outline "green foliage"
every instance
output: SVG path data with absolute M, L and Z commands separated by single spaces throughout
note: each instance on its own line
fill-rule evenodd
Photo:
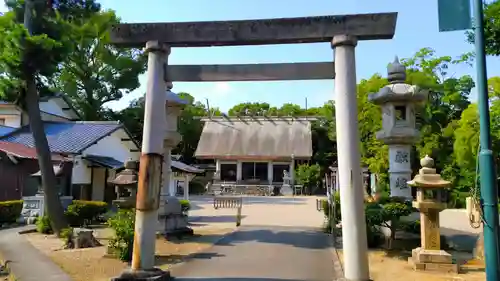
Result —
M 23 206 L 23 201 L 21 200 L 15 200 L 11 201 L 6 201 L 0 202 L 0 225 L 4 224 L 15 223 L 17 220 L 21 215 L 22 210 Z
M 485 50 L 488 55 L 499 56 L 500 54 L 500 1 L 496 0 L 497 1 L 488 1 L 489 3 L 484 3 L 484 20 L 483 24 L 484 28 L 485 46 Z M 471 31 L 467 31 L 467 38 L 470 43 L 474 43 L 474 33 Z
M 73 44 L 73 49 L 67 56 L 60 66 L 60 70 L 51 80 L 52 87 L 59 92 L 64 92 L 81 115 L 84 120 L 101 120 L 105 118 L 105 104 L 111 101 L 119 100 L 124 95 L 140 87 L 138 76 L 145 71 L 147 57 L 141 50 L 118 48 L 110 44 L 110 34 L 111 26 L 120 22 L 118 18 L 113 11 L 102 11 L 91 15 L 84 21 L 73 22 L 69 27 L 68 36 Z
M 205 191 L 205 186 L 202 182 L 195 179 L 194 181 L 189 182 L 189 193 L 192 194 L 203 194 Z
M 65 213 L 66 216 L 70 225 L 76 227 L 81 226 L 88 225 L 97 220 L 98 216 L 102 215 L 108 211 L 108 205 L 106 202 L 96 201 L 92 201 L 74 200 L 68 207 Z
M 321 167 L 317 164 L 311 165 L 307 164 L 303 164 L 298 166 L 296 170 L 295 177 L 298 183 L 304 186 L 308 191 L 308 193 L 314 192 L 317 187 L 321 184 L 322 177 L 321 172 Z
M 123 261 L 131 261 L 132 257 L 133 245 L 134 239 L 135 217 L 135 210 L 119 210 L 118 213 L 109 219 L 108 222 L 109 227 L 113 229 L 115 234 L 113 238 L 109 242 L 108 246 L 117 257 L 118 258 Z
M 191 207 L 190 202 L 189 200 L 181 199 L 183 200 L 179 200 L 179 201 L 181 205 L 181 209 L 184 214 L 188 214 L 187 213 L 190 209 Z
M 37 232 L 44 234 L 52 234 L 53 232 L 50 219 L 49 216 L 45 215 L 43 216 L 38 218 L 36 222 L 36 228 Z
M 59 237 L 64 243 L 64 247 L 67 248 L 74 248 L 73 241 L 73 228 L 69 227 L 70 228 L 66 228 L 61 231 Z

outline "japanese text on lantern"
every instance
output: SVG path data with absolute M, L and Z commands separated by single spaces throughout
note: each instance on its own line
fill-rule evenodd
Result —
M 396 151 L 395 162 L 398 163 L 409 163 L 409 157 L 408 152 L 402 151 Z

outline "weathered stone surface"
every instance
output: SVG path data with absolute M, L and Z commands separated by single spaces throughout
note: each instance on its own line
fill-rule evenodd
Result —
M 73 242 L 74 248 L 89 248 L 93 247 L 102 246 L 101 245 L 98 240 L 94 237 L 93 232 L 94 231 L 90 229 L 80 228 L 74 228 L 73 231 Z
M 416 270 L 430 271 L 434 271 L 452 273 L 458 273 L 458 265 L 453 263 L 451 255 L 445 251 L 441 250 L 426 250 L 421 248 L 417 248 L 412 250 L 412 256 L 408 260 L 410 265 Z
M 118 24 L 114 26 L 111 33 L 111 42 L 116 45 L 142 48 L 147 41 L 158 41 L 163 42 L 173 47 L 188 47 L 250 45 L 273 44 L 300 43 L 330 42 L 335 35 L 349 34 L 360 40 L 390 39 L 394 36 L 397 18 L 397 13 L 375 13 L 373 14 L 359 14 L 351 15 L 272 19 L 225 21 L 199 22 L 153 23 Z
M 188 227 L 188 222 L 187 217 L 183 214 L 181 205 L 179 200 L 174 196 L 167 196 L 165 204 L 159 215 L 159 219 L 160 231 L 164 236 L 175 236 L 192 235 L 193 233 L 192 229 Z
M 224 65 L 172 65 L 168 66 L 167 79 L 170 81 L 185 81 L 189 82 L 208 81 L 263 81 L 286 80 L 307 80 L 330 79 L 334 79 L 334 63 L 330 62 L 307 62 L 305 63 L 246 64 Z

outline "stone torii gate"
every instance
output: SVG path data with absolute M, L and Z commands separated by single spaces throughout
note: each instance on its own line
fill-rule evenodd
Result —
M 163 155 L 169 148 L 163 148 L 165 134 L 160 134 L 158 129 L 166 126 L 165 92 L 167 83 L 178 81 L 259 81 L 282 80 L 335 79 L 337 140 L 337 148 L 341 156 L 338 161 L 341 201 L 341 213 L 350 215 L 342 216 L 345 275 L 346 280 L 369 280 L 366 233 L 363 202 L 364 190 L 360 160 L 359 137 L 357 118 L 355 50 L 358 40 L 393 39 L 398 13 L 366 14 L 254 20 L 196 22 L 118 24 L 113 27 L 111 34 L 111 42 L 119 47 L 145 48 L 148 53 L 147 89 L 145 103 L 144 131 L 137 200 L 136 229 L 133 258 L 130 270 L 114 280 L 169 280 L 169 274 L 154 268 L 155 236 L 159 199 Z M 305 43 L 330 42 L 335 54 L 334 62 L 262 64 L 230 65 L 187 65 L 167 66 L 171 47 L 199 47 Z

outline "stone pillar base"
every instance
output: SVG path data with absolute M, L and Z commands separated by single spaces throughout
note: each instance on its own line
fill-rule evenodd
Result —
M 450 254 L 443 250 L 426 250 L 421 248 L 417 248 L 412 250 L 412 256 L 408 260 L 409 264 L 416 270 L 425 271 L 430 271 L 452 273 L 458 273 L 459 269 L 457 264 L 453 264 L 452 257 Z
M 155 268 L 148 270 L 139 270 L 135 271 L 128 269 L 124 271 L 117 277 L 111 278 L 111 281 L 169 281 L 174 279 L 171 276 L 169 271 L 163 271 L 157 268 Z

